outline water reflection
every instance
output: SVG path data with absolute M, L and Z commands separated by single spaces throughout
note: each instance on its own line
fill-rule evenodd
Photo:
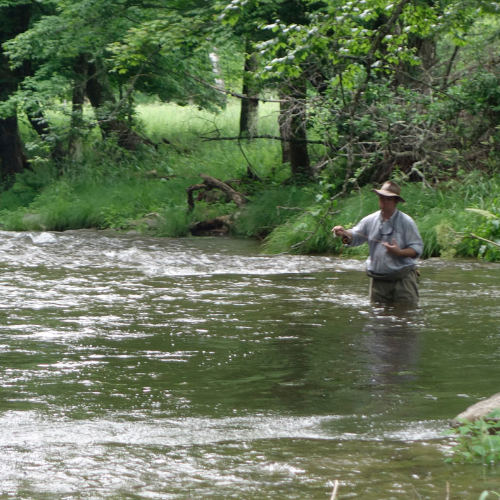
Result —
M 372 385 L 388 386 L 416 380 L 418 376 L 418 368 L 422 315 L 422 311 L 414 306 L 401 304 L 373 307 L 362 330 L 365 334 L 363 340 L 369 355 L 368 367 Z

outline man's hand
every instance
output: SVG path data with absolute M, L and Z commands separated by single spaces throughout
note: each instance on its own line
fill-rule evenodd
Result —
M 409 248 L 401 249 L 398 245 L 396 239 L 392 239 L 391 243 L 387 242 L 380 243 L 385 246 L 388 253 L 398 257 L 409 257 L 414 258 L 417 256 L 417 252 L 412 248 L 408 247 Z
M 336 236 L 342 237 L 344 243 L 347 244 L 351 242 L 352 242 L 352 232 L 348 230 L 347 230 L 342 226 L 336 226 L 332 228 L 332 233 Z
M 346 231 L 345 230 L 343 227 L 344 226 L 336 226 L 331 229 L 332 233 L 336 236 L 344 236 Z

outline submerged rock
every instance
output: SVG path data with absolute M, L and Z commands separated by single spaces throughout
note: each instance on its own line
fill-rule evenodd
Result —
M 484 400 L 478 402 L 466 409 L 466 410 L 455 417 L 452 422 L 453 425 L 459 425 L 459 419 L 465 419 L 471 421 L 475 421 L 483 418 L 490 413 L 496 410 L 500 410 L 500 393 L 498 393 Z

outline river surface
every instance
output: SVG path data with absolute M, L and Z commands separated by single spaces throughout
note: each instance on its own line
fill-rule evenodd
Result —
M 475 402 L 500 391 L 500 265 L 464 260 L 421 262 L 420 308 L 407 310 L 372 306 L 367 298 L 368 281 L 362 261 L 331 256 L 263 256 L 254 241 L 221 238 L 163 239 L 80 231 L 60 233 L 0 233 L 0 499 L 66 500 L 81 499 L 329 499 L 335 480 L 339 481 L 338 499 L 477 499 L 483 490 L 500 491 L 499 470 L 481 465 L 444 464 L 452 439 L 444 435 L 450 419 Z

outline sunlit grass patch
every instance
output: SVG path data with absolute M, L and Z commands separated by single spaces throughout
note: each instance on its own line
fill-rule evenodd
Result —
M 180 106 L 172 104 L 142 105 L 138 107 L 138 117 L 144 125 L 144 131 L 151 140 L 159 145 L 161 153 L 167 157 L 168 168 L 171 173 L 193 176 L 205 173 L 226 180 L 240 177 L 245 174 L 249 165 L 260 176 L 264 177 L 281 164 L 281 143 L 276 140 L 265 139 L 245 140 L 238 141 L 240 102 L 230 99 L 226 108 L 218 113 L 213 113 L 190 106 Z M 260 106 L 259 133 L 275 136 L 279 133 L 278 128 L 278 106 L 274 103 L 267 103 Z

